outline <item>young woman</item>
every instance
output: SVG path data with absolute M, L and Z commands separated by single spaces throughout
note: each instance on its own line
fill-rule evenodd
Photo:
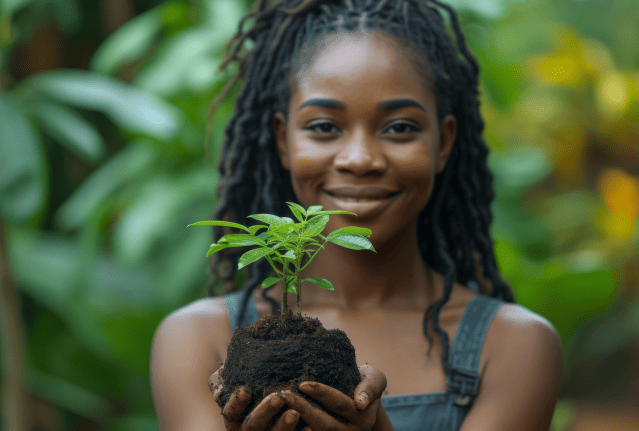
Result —
M 243 291 L 200 300 L 171 313 L 158 328 L 153 345 L 151 380 L 161 430 L 265 430 L 278 411 L 287 409 L 272 430 L 293 430 L 301 417 L 307 425 L 304 430 L 394 430 L 531 431 L 548 430 L 559 391 L 562 362 L 561 343 L 550 322 L 514 302 L 512 291 L 497 270 L 489 231 L 493 190 L 477 95 L 478 65 L 466 46 L 454 10 L 435 0 L 261 0 L 242 22 L 225 63 L 238 60 L 243 87 L 236 101 L 236 110 L 228 126 L 220 163 L 219 203 L 212 218 L 246 223 L 246 216 L 260 212 L 289 216 L 285 201 L 355 212 L 358 216 L 331 216 L 327 232 L 348 225 L 368 227 L 377 253 L 349 250 L 329 244 L 305 270 L 304 277 L 328 277 L 335 287 L 334 293 L 305 285 L 301 306 L 306 315 L 318 318 L 327 329 L 338 328 L 346 332 L 354 346 L 363 379 L 353 398 L 318 383 L 312 392 L 300 385 L 300 390 L 348 421 L 345 425 L 293 393 L 269 394 L 241 424 L 238 420 L 251 398 L 240 388 L 224 408 L 223 418 L 206 381 L 219 390 L 218 366 L 224 363 L 233 330 L 279 310 L 280 285 L 264 290 L 258 286 L 271 270 L 267 262 L 252 265 Z M 235 273 L 238 255 L 226 253 L 212 263 L 231 292 Z M 440 9 L 448 13 L 455 35 L 456 45 L 447 32 Z M 252 50 L 239 54 L 246 38 L 255 41 Z M 255 20 L 248 30 L 241 28 L 247 18 Z M 215 227 L 215 240 L 223 233 Z

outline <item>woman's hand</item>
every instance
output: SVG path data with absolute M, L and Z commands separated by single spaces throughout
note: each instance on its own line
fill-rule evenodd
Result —
M 326 409 L 346 419 L 348 423 L 341 422 L 323 410 L 312 405 L 302 396 L 286 390 L 282 393 L 289 407 L 299 412 L 301 417 L 310 427 L 314 431 L 393 431 L 392 426 L 381 404 L 381 397 L 387 385 L 386 377 L 381 371 L 367 365 L 363 365 L 359 367 L 362 380 L 355 390 L 354 399 L 352 399 L 340 391 L 325 385 L 315 382 L 302 382 L 299 387 L 300 391 L 316 400 Z
M 238 420 L 246 410 L 247 405 L 251 402 L 251 395 L 242 387 L 236 389 L 224 407 L 222 413 L 224 420 L 226 431 L 263 431 L 267 429 L 274 416 L 278 414 L 286 402 L 282 397 L 275 393 L 270 394 L 261 401 L 249 414 L 241 424 Z M 293 410 L 288 410 L 277 420 L 273 427 L 269 428 L 272 431 L 293 431 L 298 423 L 300 414 Z M 217 404 L 221 392 L 223 383 L 220 374 L 223 366 L 209 377 L 209 387 Z M 310 427 L 305 427 L 303 431 L 311 431 Z

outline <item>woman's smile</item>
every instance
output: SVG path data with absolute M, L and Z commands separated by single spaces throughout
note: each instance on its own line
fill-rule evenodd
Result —
M 390 192 L 386 189 L 375 187 L 358 188 L 352 187 L 338 187 L 340 188 L 321 189 L 324 195 L 329 197 L 330 202 L 334 205 L 323 205 L 328 208 L 335 206 L 337 210 L 342 210 L 356 213 L 358 217 L 364 218 L 376 215 L 385 209 L 397 200 L 396 198 L 403 192 L 399 191 L 395 192 Z

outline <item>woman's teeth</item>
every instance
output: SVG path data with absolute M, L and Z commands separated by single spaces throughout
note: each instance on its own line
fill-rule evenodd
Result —
M 343 200 L 347 202 L 368 202 L 372 201 L 377 199 L 359 198 L 343 197 L 335 196 L 339 199 Z

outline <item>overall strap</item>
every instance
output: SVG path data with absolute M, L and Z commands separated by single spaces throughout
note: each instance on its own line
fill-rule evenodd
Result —
M 504 302 L 498 299 L 480 294 L 473 298 L 467 306 L 461 320 L 456 333 L 450 356 L 451 369 L 447 379 L 449 390 L 460 395 L 455 404 L 465 406 L 471 404 L 478 392 L 480 381 L 478 374 L 479 363 L 487 330 L 491 321 L 499 308 Z
M 229 313 L 230 321 L 233 332 L 239 327 L 245 327 L 251 325 L 259 320 L 259 315 L 256 306 L 255 300 L 252 294 L 250 294 L 249 300 L 243 321 L 240 325 L 238 321 L 241 308 L 244 291 L 243 290 L 231 293 L 224 296 Z

